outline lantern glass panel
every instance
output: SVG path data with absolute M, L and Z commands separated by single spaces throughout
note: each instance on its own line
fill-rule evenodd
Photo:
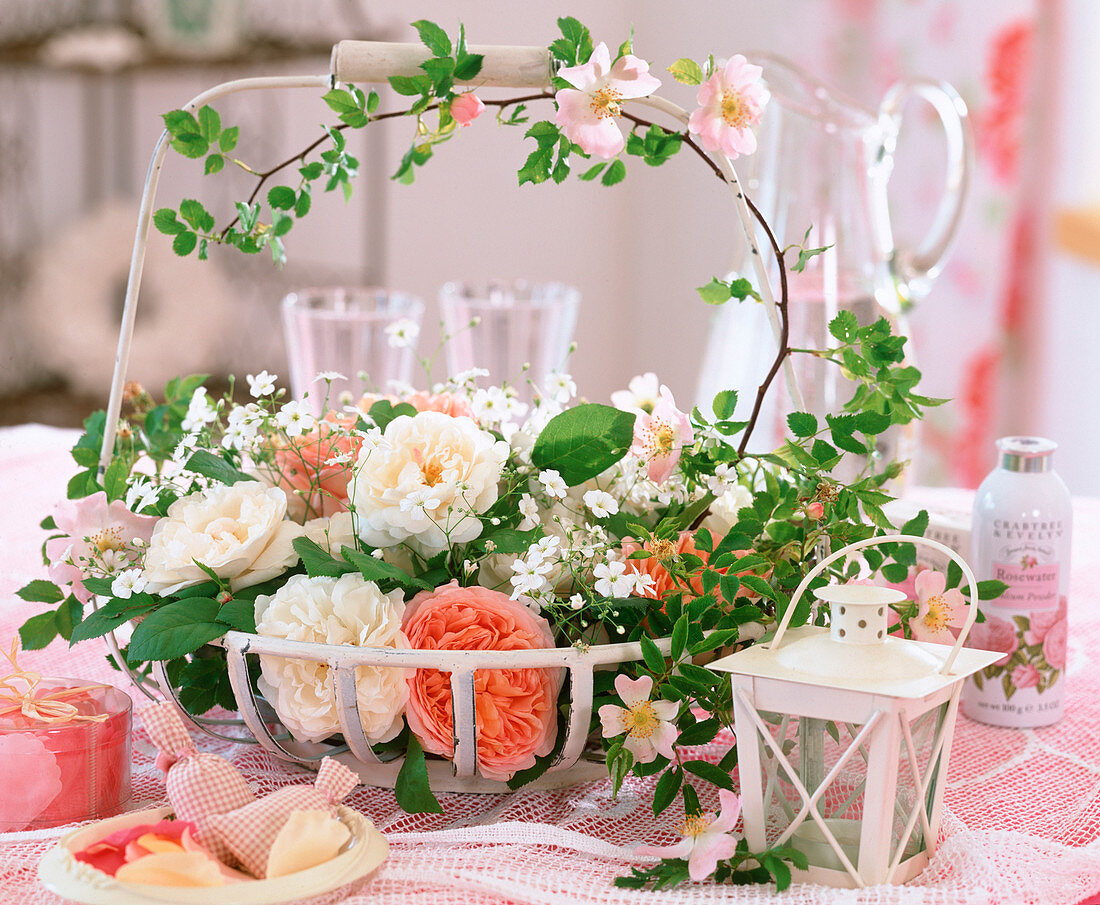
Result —
M 763 738 L 759 736 L 767 839 L 769 846 L 788 841 L 805 853 L 813 866 L 843 870 L 843 865 L 815 820 L 810 815 L 798 783 L 815 799 L 813 807 L 823 819 L 853 865 L 858 863 L 860 832 L 865 803 L 868 749 L 866 736 L 857 747 L 853 743 L 863 726 L 808 717 L 761 713 L 776 745 L 783 751 L 790 768 L 780 762 L 776 752 Z M 835 771 L 835 775 L 824 789 L 817 793 L 822 784 Z M 799 816 L 804 810 L 807 816 L 799 822 Z
M 945 703 L 919 715 L 908 726 L 919 779 L 914 776 L 910 758 L 910 750 L 906 740 L 902 738 L 898 755 L 896 796 L 891 838 L 891 852 L 894 853 L 903 841 L 911 816 L 919 801 L 923 804 L 925 817 L 931 818 L 943 748 L 938 743 L 949 704 Z M 919 814 L 912 831 L 904 845 L 902 860 L 912 856 L 928 847 L 924 821 Z M 925 785 L 923 796 L 920 790 Z

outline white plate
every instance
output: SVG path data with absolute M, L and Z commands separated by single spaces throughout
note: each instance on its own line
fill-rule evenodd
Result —
M 39 879 L 51 891 L 67 899 L 90 905 L 147 905 L 151 902 L 178 905 L 209 905 L 214 900 L 220 905 L 267 905 L 317 895 L 363 877 L 379 866 L 388 857 L 388 844 L 385 838 L 364 815 L 345 807 L 337 806 L 339 816 L 351 832 L 351 839 L 336 857 L 321 865 L 281 877 L 214 887 L 173 887 L 121 882 L 75 859 L 72 854 L 116 831 L 145 823 L 154 823 L 172 814 L 171 808 L 167 807 L 138 811 L 101 821 L 67 834 L 41 860 L 38 870 Z

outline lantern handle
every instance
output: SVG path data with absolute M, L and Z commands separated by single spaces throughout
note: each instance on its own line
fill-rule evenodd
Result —
M 828 556 L 814 567 L 804 578 L 795 591 L 769 646 L 773 650 L 779 646 L 799 601 L 811 582 L 827 567 L 835 561 L 844 557 L 849 553 L 867 547 L 887 543 L 907 542 L 923 545 L 946 555 L 960 566 L 969 586 L 969 598 L 965 622 L 954 645 L 939 671 L 943 674 L 948 674 L 976 618 L 976 602 L 978 598 L 977 580 L 972 569 L 962 556 L 941 542 L 915 535 L 896 534 L 874 537 L 855 542 Z

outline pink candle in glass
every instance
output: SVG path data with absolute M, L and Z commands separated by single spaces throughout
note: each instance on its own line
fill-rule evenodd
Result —
M 84 689 L 62 698 L 82 715 L 106 715 L 105 721 L 69 720 L 65 722 L 49 722 L 17 711 L 0 714 L 0 770 L 6 781 L 0 783 L 0 832 L 38 829 L 111 816 L 120 812 L 131 796 L 131 698 L 111 686 L 92 686 L 80 679 L 52 678 L 40 680 L 35 691 L 36 699 L 65 688 Z

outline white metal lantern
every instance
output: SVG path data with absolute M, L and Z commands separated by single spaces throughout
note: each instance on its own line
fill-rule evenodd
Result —
M 752 851 L 788 843 L 806 854 L 810 866 L 801 879 L 836 886 L 855 887 L 908 881 L 924 868 L 936 849 L 951 740 L 964 680 L 1002 655 L 961 647 L 975 618 L 976 582 L 968 563 L 943 544 L 917 536 L 891 535 L 856 542 L 822 560 L 799 585 L 771 643 L 754 646 L 717 661 L 710 668 L 731 673 L 745 835 Z M 901 541 L 928 545 L 958 562 L 969 584 L 970 600 L 966 622 L 953 647 L 892 637 L 887 633 L 887 607 L 906 598 L 902 592 L 866 585 L 833 585 L 820 588 L 815 595 L 830 605 L 830 625 L 787 629 L 796 605 L 812 580 L 831 563 L 862 547 Z

